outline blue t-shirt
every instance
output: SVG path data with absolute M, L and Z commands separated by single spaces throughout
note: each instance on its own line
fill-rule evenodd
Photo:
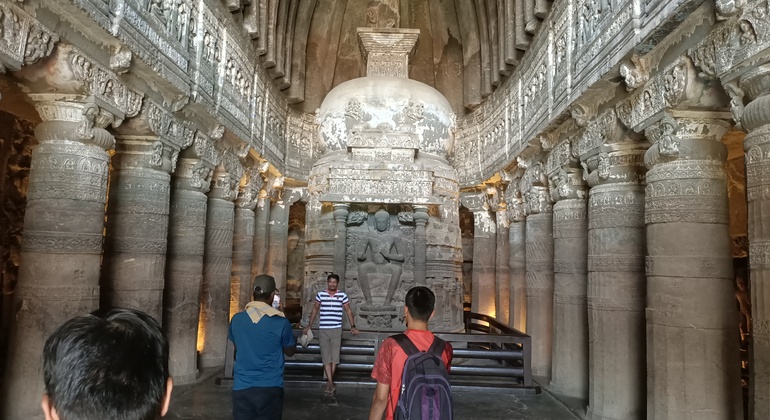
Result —
M 229 337 L 235 345 L 236 351 L 234 367 L 234 379 L 233 390 L 240 390 L 255 387 L 283 387 L 283 380 L 284 360 L 283 347 L 292 347 L 297 343 L 292 333 L 291 325 L 287 319 L 279 316 L 263 316 L 256 325 L 246 312 L 241 312 L 233 316 L 229 329 Z

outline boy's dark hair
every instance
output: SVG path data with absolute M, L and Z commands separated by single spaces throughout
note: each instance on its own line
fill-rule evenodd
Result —
M 338 274 L 336 274 L 332 273 L 327 276 L 327 281 L 331 280 L 332 279 L 336 279 L 336 280 L 339 284 L 340 278 Z
M 405 299 L 405 304 L 409 311 L 409 313 L 415 320 L 427 322 L 434 310 L 435 304 L 435 295 L 430 289 L 424 286 L 417 286 L 410 289 L 407 293 Z
M 109 419 L 132 420 L 154 420 L 160 415 L 169 376 L 168 361 L 169 352 L 168 343 L 155 320 L 145 313 L 130 309 L 98 310 L 88 315 L 73 318 L 62 325 L 47 339 L 44 348 L 44 378 L 45 388 L 52 405 L 63 420 L 98 420 Z

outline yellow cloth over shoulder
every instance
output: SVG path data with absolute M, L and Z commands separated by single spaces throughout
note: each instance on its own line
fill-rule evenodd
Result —
M 270 305 L 266 303 L 258 301 L 250 301 L 246 306 L 246 311 L 249 316 L 254 324 L 258 323 L 263 316 L 276 316 L 285 317 L 284 313 L 274 308 Z

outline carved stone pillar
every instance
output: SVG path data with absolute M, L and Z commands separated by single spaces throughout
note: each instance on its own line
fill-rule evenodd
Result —
M 256 169 L 252 169 L 246 185 L 240 185 L 235 207 L 233 238 L 233 249 L 230 300 L 230 318 L 244 308 L 246 304 L 252 300 L 252 294 L 251 283 L 253 279 L 252 274 L 255 221 L 255 214 L 254 210 L 257 204 L 258 195 L 263 185 L 263 180 L 261 175 Z
M 427 283 L 426 277 L 427 261 L 427 245 L 426 226 L 429 219 L 428 210 L 427 206 L 413 205 L 414 212 L 413 217 L 415 224 L 415 255 L 414 278 L 415 284 L 425 286 Z
M 583 173 L 571 152 L 573 137 L 556 146 L 549 156 L 547 162 L 547 170 L 551 183 L 551 193 L 555 202 L 553 210 L 554 260 L 554 319 L 553 360 L 550 389 L 557 394 L 580 399 L 585 402 L 588 398 L 588 325 L 586 296 L 587 292 L 587 253 L 588 249 L 587 236 L 588 227 L 587 208 L 587 187 L 583 179 Z
M 501 201 L 496 208 L 496 223 L 497 229 L 496 242 L 496 318 L 503 323 L 510 325 L 511 313 L 510 306 L 511 291 L 509 277 L 509 224 L 507 214 L 507 209 L 504 201 Z
M 535 378 L 544 383 L 549 381 L 551 373 L 553 325 L 553 299 L 554 285 L 553 262 L 553 221 L 552 206 L 542 163 L 538 162 L 527 169 L 522 180 L 522 186 L 527 214 L 526 223 L 526 258 L 527 332 L 532 338 L 532 373 Z
M 590 189 L 588 207 L 588 282 L 587 300 L 589 329 L 589 402 L 586 418 L 600 420 L 635 418 L 643 418 L 645 410 L 645 298 L 646 294 L 644 264 L 646 245 L 644 223 L 644 175 L 643 154 L 647 144 L 631 143 L 613 110 L 604 114 L 590 124 L 576 146 Z
M 300 200 L 303 193 L 302 189 L 296 188 L 289 188 L 282 191 L 282 195 L 280 200 L 273 204 L 270 213 L 270 222 L 268 232 L 268 258 L 266 270 L 268 274 L 274 277 L 276 281 L 276 286 L 280 292 L 281 296 L 286 296 L 286 271 L 288 248 L 288 232 L 289 210 L 291 205 Z
M 347 225 L 346 223 L 349 212 L 349 204 L 343 203 L 337 203 L 333 205 L 333 215 L 335 223 L 334 240 L 334 262 L 333 269 L 335 274 L 339 275 L 344 290 L 344 281 L 346 273 L 347 255 Z
M 647 266 L 647 412 L 650 419 L 686 418 L 694 412 L 707 412 L 710 419 L 734 419 L 743 417 L 740 386 L 740 364 L 737 328 L 738 318 L 734 292 L 726 176 L 724 167 L 727 151 L 720 138 L 729 128 L 728 122 L 706 112 L 687 111 L 687 118 L 665 117 L 645 130 L 646 136 L 653 144 L 644 156 L 648 168 L 645 213 L 648 249 Z
M 200 305 L 200 290 L 203 277 L 203 261 L 207 214 L 207 198 L 205 193 L 209 191 L 212 168 L 217 162 L 215 151 L 210 141 L 201 134 L 196 134 L 194 145 L 183 152 L 172 178 L 173 185 L 169 221 L 168 249 L 166 267 L 166 285 L 164 293 L 164 329 L 169 341 L 169 368 L 176 384 L 187 384 L 195 381 L 197 374 L 197 348 Z
M 509 264 L 510 304 L 509 314 L 510 325 L 517 330 L 526 332 L 526 316 L 527 312 L 526 281 L 526 215 L 520 189 L 512 184 L 506 191 L 508 199 L 507 209 L 510 222 L 509 227 Z
M 770 216 L 770 162 L 768 157 L 770 149 L 770 72 L 770 66 L 764 65 L 746 74 L 741 81 L 741 86 L 750 101 L 743 111 L 742 124 L 748 133 L 744 140 L 744 148 L 746 152 L 746 175 L 748 210 L 748 223 L 752 324 L 750 356 L 750 392 L 749 403 L 750 419 L 758 420 L 770 417 L 770 225 L 766 222 Z
M 37 415 L 42 387 L 42 351 L 45 340 L 60 324 L 72 317 L 93 311 L 99 307 L 99 282 L 109 164 L 110 158 L 106 150 L 114 148 L 114 137 L 103 128 L 113 122 L 112 114 L 81 97 L 61 102 L 56 95 L 32 94 L 42 121 L 34 131 L 39 144 L 32 155 L 28 195 L 21 248 L 21 262 L 14 300 L 15 321 L 11 327 L 4 383 L 4 400 L 1 417 L 7 419 L 27 419 Z
M 201 289 L 200 327 L 204 338 L 200 359 L 201 367 L 212 367 L 224 365 L 230 312 L 230 281 L 232 270 L 234 213 L 234 201 L 237 195 L 239 182 L 243 173 L 243 169 L 235 156 L 224 152 L 222 165 L 215 168 L 212 180 L 211 190 L 208 195 L 205 249 L 204 250 L 203 281 Z
M 254 242 L 254 248 L 253 246 L 254 256 L 252 266 L 251 280 L 258 275 L 265 273 L 266 268 L 268 245 L 268 228 L 270 220 L 271 198 L 264 190 L 260 192 L 255 211 Z
M 161 323 L 163 315 L 162 310 L 166 260 L 171 174 L 177 162 L 179 150 L 190 145 L 193 139 L 193 131 L 174 122 L 170 115 L 148 100 L 141 115 L 131 119 L 118 130 L 116 152 L 112 160 L 113 172 L 110 185 L 101 298 L 101 307 L 130 307 L 143 310 Z
M 496 226 L 489 210 L 486 195 L 482 193 L 464 194 L 460 196 L 461 204 L 474 213 L 474 236 L 472 282 L 472 293 L 471 312 L 495 316 L 495 266 Z

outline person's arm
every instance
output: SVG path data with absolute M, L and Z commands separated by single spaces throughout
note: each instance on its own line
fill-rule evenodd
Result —
M 310 315 L 308 325 L 304 328 L 303 332 L 306 333 L 310 330 L 317 315 L 320 310 L 321 305 L 319 301 L 316 301 Z
M 292 357 L 296 352 L 296 340 L 294 337 L 291 325 L 286 319 L 282 333 L 282 350 L 285 356 Z
M 371 420 L 382 420 L 384 416 L 387 406 L 388 398 L 390 389 L 390 385 L 381 383 L 378 382 L 376 386 L 372 401 L 372 405 L 370 411 L 368 419 Z
M 351 309 L 349 303 L 343 305 L 343 307 L 346 313 L 351 326 L 351 333 L 356 336 L 359 332 L 355 325 L 354 317 Z

